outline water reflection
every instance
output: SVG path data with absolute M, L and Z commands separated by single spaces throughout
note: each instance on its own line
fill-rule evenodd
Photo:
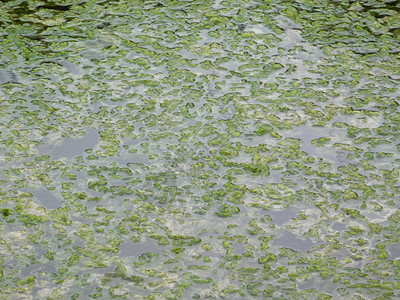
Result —
M 281 226 L 288 222 L 293 218 L 295 218 L 300 210 L 301 209 L 299 209 L 292 206 L 287 208 L 280 211 L 268 211 L 268 215 L 272 218 L 272 222 L 274 225 Z
M 43 146 L 39 147 L 39 155 L 50 155 L 53 160 L 57 160 L 61 158 L 65 158 L 70 159 L 83 154 L 85 150 L 93 148 L 99 143 L 99 137 L 98 130 L 91 129 L 87 129 L 85 136 L 78 138 L 66 138 L 62 140 L 56 144 Z
M 162 252 L 163 248 L 157 244 L 154 240 L 148 239 L 144 240 L 146 241 L 134 242 L 126 242 L 120 245 L 119 248 L 119 256 L 122 257 L 138 257 L 142 254 L 147 252 L 151 252 L 159 254 Z
M 274 239 L 273 244 L 280 247 L 289 248 L 295 251 L 299 251 L 304 252 L 308 251 L 318 244 L 317 243 L 313 243 L 308 237 L 300 237 L 288 231 L 284 231 L 281 235 Z
M 29 191 L 34 197 L 38 199 L 43 206 L 47 209 L 56 209 L 60 207 L 61 207 L 61 199 L 60 197 L 56 197 L 53 192 L 44 189 L 40 189 L 38 190 L 33 190 Z

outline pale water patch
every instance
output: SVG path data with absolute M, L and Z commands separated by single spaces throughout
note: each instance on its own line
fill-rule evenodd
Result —
M 56 160 L 61 158 L 65 158 L 70 159 L 84 154 L 85 150 L 93 148 L 99 143 L 99 135 L 97 130 L 91 129 L 87 129 L 85 136 L 78 138 L 69 138 L 61 139 L 57 140 L 54 144 L 44 146 L 40 146 L 38 150 L 39 150 L 40 155 L 50 155 L 52 159 Z
M 399 260 L 400 258 L 400 243 L 396 243 L 389 246 L 387 246 L 387 248 L 390 254 L 390 259 L 393 260 Z
M 126 242 L 120 245 L 119 246 L 119 256 L 122 257 L 138 257 L 142 254 L 147 252 L 151 252 L 160 254 L 163 250 L 162 246 L 158 245 L 156 241 L 152 239 L 146 239 L 145 241 L 133 242 Z
M 305 252 L 311 249 L 316 245 L 318 245 L 319 244 L 313 242 L 307 237 L 301 237 L 294 234 L 288 231 L 284 231 L 273 240 L 273 245 L 286 248 L 289 248 L 295 251 L 298 251 Z
M 322 138 L 330 138 L 330 143 L 341 142 L 346 141 L 345 130 L 338 128 L 334 128 L 318 127 L 307 125 L 303 125 L 292 128 L 292 130 L 283 130 L 279 132 L 285 137 L 296 138 L 301 140 L 302 142 L 301 150 L 305 152 L 310 156 L 319 157 L 334 162 L 338 166 L 342 165 L 346 165 L 350 162 L 346 158 L 346 152 L 337 149 L 333 147 L 328 145 L 320 146 L 313 145 L 312 141 Z
M 291 219 L 295 218 L 300 210 L 301 209 L 299 209 L 292 206 L 279 211 L 273 211 L 271 210 L 266 213 L 272 218 L 272 222 L 274 225 L 281 226 L 285 224 L 291 220 Z
M 47 209 L 55 209 L 61 207 L 61 198 L 55 196 L 53 192 L 48 190 L 42 189 L 38 189 L 40 190 L 31 190 L 29 191 L 34 197 L 38 199 L 43 206 Z
M 0 69 L 0 86 L 1 84 L 10 83 L 18 83 L 19 80 L 16 73 L 10 70 L 6 69 Z
M 1 210 L 0 219 L 4 234 L 1 291 L 11 298 L 99 298 L 242 299 L 342 298 L 398 296 L 395 279 L 396 262 L 375 255 L 379 243 L 384 244 L 394 261 L 399 258 L 388 223 L 397 220 L 397 171 L 399 162 L 397 116 L 397 42 L 389 28 L 366 7 L 358 10 L 343 3 L 326 1 L 310 6 L 294 1 L 251 1 L 244 3 L 217 0 L 211 3 L 193 1 L 147 2 L 128 7 L 125 1 L 93 1 L 45 9 L 23 1 L 9 1 L 0 8 L 2 18 L 8 22 L 15 18 L 12 29 L 19 34 L 3 34 L 1 67 L 18 75 L 17 84 L 3 73 L 0 110 L 1 127 L 0 142 L 1 149 L 0 200 L 7 208 Z M 262 172 L 252 174 L 241 164 L 252 164 L 256 155 L 265 156 L 268 162 Z M 45 272 L 49 260 L 42 251 L 56 252 L 54 275 Z M 374 34 L 377 23 L 389 30 L 385 35 Z M 385 226 L 384 233 L 371 230 L 370 222 Z M 37 31 L 38 39 L 27 39 L 26 31 Z M 41 24 L 59 24 L 55 20 L 69 21 L 44 29 Z M 139 282 L 127 280 L 132 274 L 141 276 Z M 379 284 L 368 285 L 367 279 L 377 279 Z M 263 263 L 266 247 L 271 259 Z M 378 126 L 388 124 L 388 133 Z M 367 284 L 353 289 L 350 284 Z M 349 273 L 348 266 L 359 269 Z

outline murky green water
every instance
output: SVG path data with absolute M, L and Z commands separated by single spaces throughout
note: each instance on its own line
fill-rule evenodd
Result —
M 397 1 L 108 1 L 30 1 L 13 0 L 0 2 L 0 299 L 192 299 L 398 299 L 400 295 L 400 191 L 399 176 L 400 154 L 400 7 Z

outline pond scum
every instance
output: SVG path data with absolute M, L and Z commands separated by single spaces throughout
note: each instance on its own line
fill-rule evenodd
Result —
M 306 0 L 200 1 L 196 0 L 120 1 L 83 0 L 47 1 L 8 0 L 0 4 L 0 299 L 378 299 L 400 299 L 400 193 L 399 174 L 400 152 L 400 3 L 388 0 Z

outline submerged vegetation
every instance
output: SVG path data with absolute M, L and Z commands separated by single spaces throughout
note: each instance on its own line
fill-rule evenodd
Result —
M 90 298 L 155 299 L 260 299 L 398 299 L 400 295 L 400 191 L 399 178 L 400 156 L 400 7 L 397 1 L 378 0 L 248 1 L 148 1 L 132 0 L 108 1 L 94 0 L 36 1 L 8 0 L 0 5 L 0 299 L 86 299 Z

